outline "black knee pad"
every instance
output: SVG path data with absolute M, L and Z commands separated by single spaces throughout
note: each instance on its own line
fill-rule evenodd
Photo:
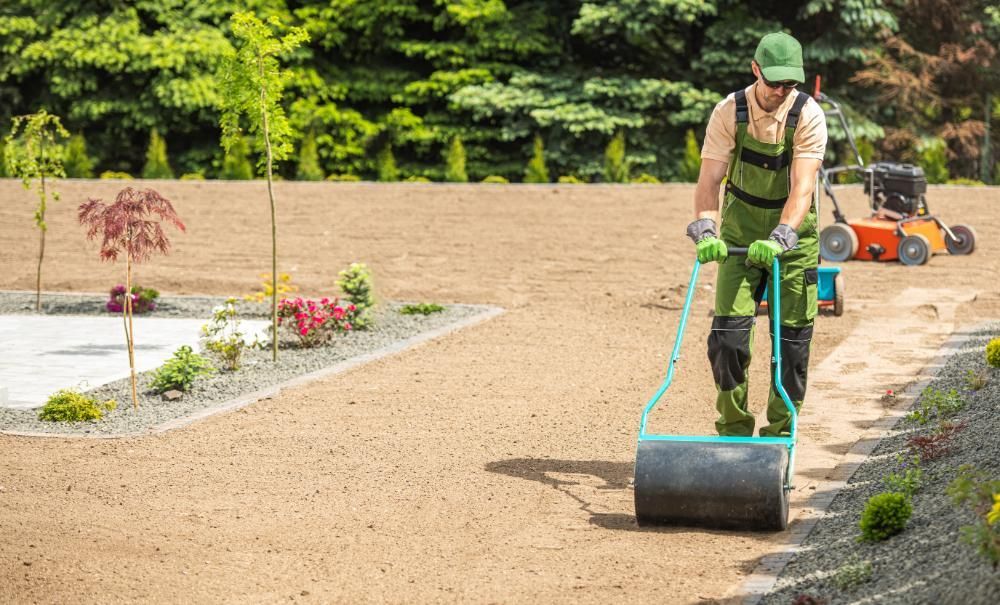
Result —
M 797 328 L 781 326 L 781 346 L 782 366 L 781 375 L 782 383 L 790 399 L 794 401 L 802 401 L 805 397 L 810 347 L 813 330 L 813 325 Z
M 755 321 L 755 317 L 724 317 L 716 316 L 713 320 L 711 332 L 708 339 L 708 355 L 713 371 L 715 381 L 721 390 L 732 390 L 746 381 L 746 368 L 749 364 L 751 354 L 750 345 L 750 333 Z

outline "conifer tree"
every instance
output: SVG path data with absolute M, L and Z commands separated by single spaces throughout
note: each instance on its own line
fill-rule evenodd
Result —
M 67 177 L 74 178 L 93 178 L 93 160 L 87 155 L 86 142 L 82 134 L 77 134 L 70 137 L 67 144 L 64 161 L 64 167 Z
M 0 178 L 5 178 L 10 176 L 7 164 L 6 155 L 6 139 L 0 139 Z
M 142 177 L 146 179 L 174 179 L 174 174 L 168 162 L 166 144 L 164 140 L 155 129 L 151 131 L 149 144 L 146 155 L 146 162 L 142 172 Z
M 382 182 L 393 182 L 399 180 L 399 174 L 393 153 L 391 144 L 386 144 L 378 153 L 376 157 L 376 163 L 378 175 L 378 180 Z
M 684 154 L 681 163 L 679 176 L 683 182 L 697 182 L 700 171 L 701 161 L 700 150 L 693 130 L 689 129 L 686 134 Z
M 253 166 L 248 158 L 249 148 L 244 137 L 240 136 L 235 138 L 228 150 L 225 151 L 220 178 L 227 180 L 252 180 L 254 176 Z
M 456 135 L 453 137 L 445 158 L 447 166 L 445 176 L 445 180 L 449 182 L 468 182 L 468 176 L 466 170 L 466 153 L 460 137 Z
M 536 134 L 534 141 L 534 150 L 533 155 L 526 168 L 525 173 L 524 182 L 529 183 L 546 183 L 550 182 L 548 170 L 545 163 L 544 148 L 542 137 Z
M 629 179 L 628 177 L 629 169 L 625 153 L 626 146 L 624 132 L 620 130 L 612 139 L 609 143 L 605 151 L 605 181 L 611 183 L 627 183 Z
M 310 130 L 303 139 L 300 149 L 296 179 L 306 181 L 320 181 L 324 179 L 325 175 L 320 165 L 314 132 Z

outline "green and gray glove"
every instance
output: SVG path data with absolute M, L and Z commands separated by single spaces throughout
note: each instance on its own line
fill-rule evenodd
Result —
M 687 235 L 695 242 L 698 261 L 702 263 L 713 262 L 723 262 L 728 256 L 728 249 L 725 242 L 717 237 L 716 223 L 711 219 L 703 218 L 695 221 L 687 226 Z
M 746 262 L 747 266 L 755 266 L 763 268 L 771 268 L 774 258 L 795 247 L 799 241 L 796 231 L 786 224 L 779 224 L 771 233 L 768 239 L 755 241 L 748 247 Z

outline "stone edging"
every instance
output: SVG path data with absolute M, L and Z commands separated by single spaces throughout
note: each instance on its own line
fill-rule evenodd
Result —
M 938 350 L 937 356 L 924 368 L 932 373 L 923 380 L 910 384 L 897 396 L 903 400 L 867 429 L 832 472 L 830 479 L 817 486 L 816 492 L 803 504 L 803 508 L 812 511 L 795 518 L 787 532 L 787 537 L 779 552 L 766 555 L 761 559 L 751 573 L 738 587 L 727 594 L 727 598 L 745 605 L 757 605 L 774 586 L 786 565 L 800 549 L 805 540 L 856 471 L 892 429 L 900 418 L 910 411 L 911 403 L 937 376 L 938 372 L 956 350 L 973 337 L 974 332 L 988 324 L 984 323 L 957 330 Z
M 504 309 L 500 307 L 487 306 L 484 311 L 450 324 L 400 340 L 376 350 L 341 361 L 333 365 L 325 367 L 212 406 L 197 411 L 189 415 L 167 421 L 143 431 L 110 435 L 88 435 L 9 431 L 0 431 L 4 435 L 35 437 L 81 439 L 116 439 L 161 434 L 167 431 L 180 428 L 220 413 L 237 410 L 264 399 L 273 397 L 283 390 L 292 387 L 299 386 L 326 377 L 341 373 L 373 361 L 396 354 L 417 345 L 488 320 L 503 313 Z

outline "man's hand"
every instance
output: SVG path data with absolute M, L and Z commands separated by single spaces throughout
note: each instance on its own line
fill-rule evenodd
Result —
M 715 222 L 707 218 L 703 218 L 690 223 L 687 229 L 687 235 L 695 242 L 698 260 L 702 263 L 724 261 L 728 255 L 728 249 L 724 241 L 718 239 Z
M 798 244 L 798 235 L 788 224 L 779 224 L 771 233 L 768 239 L 755 241 L 748 248 L 746 262 L 748 266 L 755 266 L 763 268 L 771 268 L 774 258 L 779 256 L 784 252 L 793 248 Z

